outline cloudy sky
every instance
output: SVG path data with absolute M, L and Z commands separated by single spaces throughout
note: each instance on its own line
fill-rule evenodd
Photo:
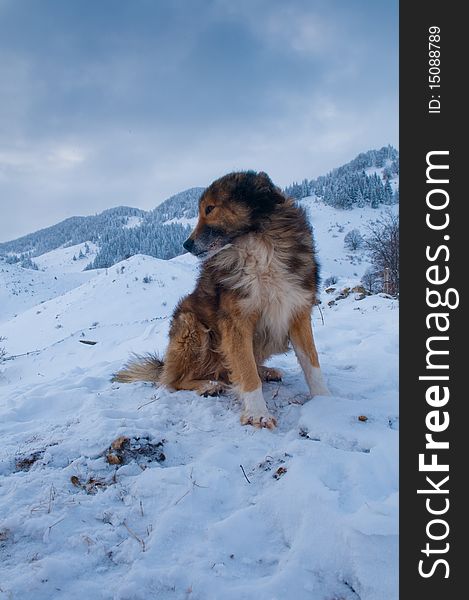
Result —
M 320 175 L 369 148 L 398 143 L 397 0 L 0 0 L 0 241 L 11 239 L 77 214 L 90 214 L 121 204 L 150 209 L 174 193 L 193 186 L 202 186 L 228 171 L 248 168 L 267 171 L 278 185 Z

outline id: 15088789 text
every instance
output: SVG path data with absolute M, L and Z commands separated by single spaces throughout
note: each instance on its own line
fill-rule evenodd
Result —
M 428 103 L 428 112 L 431 114 L 439 114 L 441 109 L 441 98 L 440 91 L 441 71 L 440 67 L 441 63 L 441 51 L 440 42 L 441 38 L 440 33 L 440 27 L 436 26 L 429 27 L 428 40 L 428 79 L 431 96 Z

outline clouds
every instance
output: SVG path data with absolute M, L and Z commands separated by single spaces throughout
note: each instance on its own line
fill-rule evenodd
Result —
M 397 142 L 397 5 L 392 2 L 347 2 L 312 0 L 306 2 L 201 0 L 164 2 L 160 0 L 60 2 L 56 0 L 3 1 L 0 5 L 0 190 L 3 217 L 0 227 L 0 240 L 8 239 L 74 214 L 95 212 L 121 202 L 149 209 L 169 195 L 189 186 L 204 185 L 231 168 L 265 169 L 280 186 L 304 177 L 317 175 L 371 146 Z
M 337 39 L 336 20 L 323 17 L 321 7 L 325 5 L 320 2 L 304 2 L 298 1 L 290 3 L 262 0 L 254 0 L 254 2 L 248 2 L 244 0 L 234 3 L 222 0 L 221 4 L 227 13 L 240 19 L 245 25 L 249 27 L 254 35 L 273 48 L 281 48 L 283 52 L 293 51 L 308 58 L 322 55 L 332 48 Z M 344 3 L 342 10 L 346 7 Z

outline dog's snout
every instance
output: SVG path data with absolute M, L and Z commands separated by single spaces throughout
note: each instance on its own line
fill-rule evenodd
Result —
M 183 247 L 189 252 L 192 252 L 192 250 L 194 246 L 194 240 L 190 238 L 189 238 L 183 243 Z

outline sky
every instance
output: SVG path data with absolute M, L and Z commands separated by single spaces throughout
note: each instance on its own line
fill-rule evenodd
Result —
M 126 205 L 150 209 L 173 194 L 190 187 L 203 186 L 231 170 L 251 169 L 266 171 L 278 186 L 321 175 L 368 149 L 398 142 L 398 0 L 143 0 L 0 0 L 0 242 L 13 239 L 71 216 L 93 214 L 113 206 Z

